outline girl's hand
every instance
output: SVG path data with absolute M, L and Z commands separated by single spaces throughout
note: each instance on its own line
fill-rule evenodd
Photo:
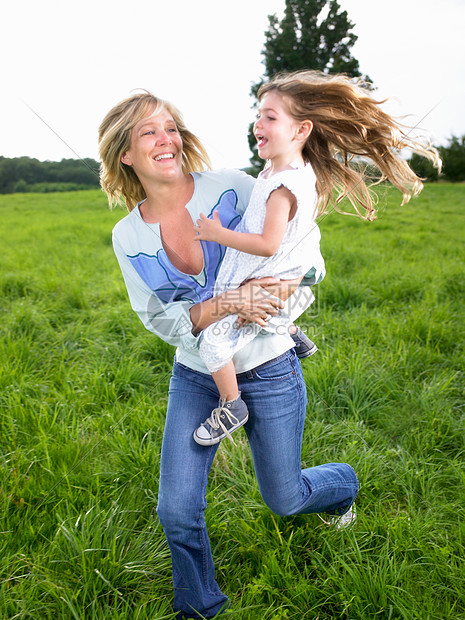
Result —
M 223 228 L 217 211 L 213 211 L 213 219 L 208 219 L 202 212 L 193 229 L 198 233 L 195 239 L 199 240 L 214 241 L 219 242 Z

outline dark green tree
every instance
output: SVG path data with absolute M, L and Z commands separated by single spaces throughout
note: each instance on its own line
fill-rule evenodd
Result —
M 439 173 L 438 169 L 434 167 L 433 163 L 428 159 L 416 153 L 413 153 L 408 163 L 412 169 L 422 180 L 430 182 L 437 181 L 439 177 Z
M 441 178 L 451 182 L 461 182 L 465 181 L 465 135 L 460 137 L 452 136 L 448 141 L 447 146 L 439 146 L 438 148 L 443 164 Z M 409 164 L 417 175 L 421 178 L 427 181 L 435 181 L 439 179 L 439 174 L 437 170 L 429 160 L 415 153 L 413 153 L 409 161 Z
M 465 181 L 465 135 L 460 137 L 452 136 L 449 140 L 448 146 L 440 147 L 439 151 L 443 160 L 443 174 L 446 179 L 453 182 L 461 182 Z
M 350 22 L 346 11 L 341 11 L 337 0 L 286 0 L 285 13 L 280 21 L 276 15 L 268 16 L 269 26 L 265 34 L 265 46 L 262 52 L 265 69 L 263 79 L 252 86 L 251 92 L 255 96 L 261 84 L 279 72 L 306 69 L 321 70 L 327 73 L 344 73 L 351 77 L 361 77 L 358 60 L 351 55 L 351 49 L 358 37 L 351 31 L 354 25 Z M 251 172 L 258 172 L 262 167 L 263 163 L 257 155 L 256 142 L 252 132 L 252 123 L 249 129 L 249 145 L 253 154 L 251 161 L 252 167 Z M 372 83 L 366 75 L 365 81 Z

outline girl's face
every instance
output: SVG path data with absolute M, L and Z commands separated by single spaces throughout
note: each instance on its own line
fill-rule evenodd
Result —
M 182 173 L 182 140 L 173 117 L 165 108 L 157 113 L 151 113 L 136 124 L 131 133 L 131 140 L 130 147 L 121 158 L 122 163 L 132 166 L 143 186 L 145 181 L 162 180 L 169 180 L 175 178 Z
M 275 160 L 276 158 L 285 159 L 290 159 L 288 163 L 301 155 L 302 145 L 297 139 L 300 124 L 291 117 L 289 113 L 282 95 L 275 91 L 270 91 L 261 98 L 257 119 L 254 125 L 254 134 L 258 143 L 258 153 L 261 159 Z

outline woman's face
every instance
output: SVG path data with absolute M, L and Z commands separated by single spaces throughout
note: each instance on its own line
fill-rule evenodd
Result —
M 173 117 L 164 107 L 159 113 L 153 112 L 138 122 L 131 132 L 131 140 L 130 147 L 120 160 L 125 164 L 132 166 L 140 181 L 143 185 L 145 180 L 169 180 L 175 178 L 182 173 L 182 140 Z

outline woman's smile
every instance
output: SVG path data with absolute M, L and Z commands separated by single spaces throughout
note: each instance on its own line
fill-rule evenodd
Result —
M 155 158 L 154 156 L 155 161 L 160 161 L 174 158 L 174 154 L 172 153 L 164 153 L 159 155 L 158 154 Z

